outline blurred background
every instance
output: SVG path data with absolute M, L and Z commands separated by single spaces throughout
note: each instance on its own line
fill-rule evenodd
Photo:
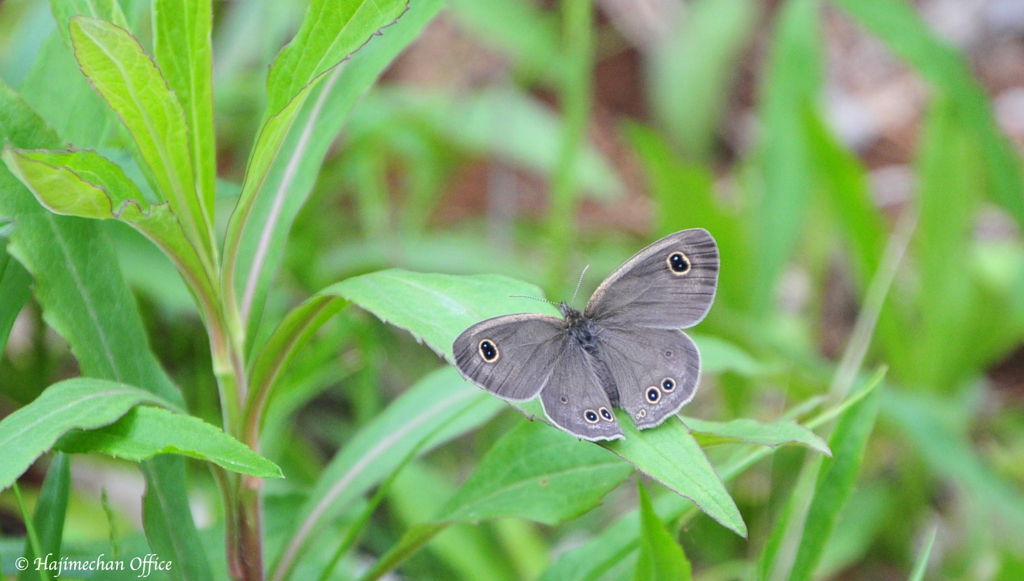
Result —
M 707 227 L 721 244 L 722 268 L 718 298 L 709 318 L 694 330 L 735 362 L 706 374 L 700 395 L 684 412 L 701 418 L 773 420 L 798 404 L 836 392 L 837 372 L 889 366 L 881 415 L 864 459 L 859 482 L 818 573 L 829 579 L 905 579 L 927 529 L 939 527 L 928 579 L 1024 580 L 1024 191 L 1019 153 L 1024 144 L 1024 2 L 1017 0 L 856 0 L 818 1 L 676 0 L 451 0 L 354 109 L 337 136 L 294 228 L 266 312 L 279 314 L 333 281 L 388 267 L 448 273 L 499 273 L 542 285 L 551 300 L 568 300 L 585 265 L 582 298 L 630 254 L 662 235 L 688 227 Z M 284 467 L 288 485 L 268 488 L 268 530 L 275 511 L 310 483 L 351 434 L 441 360 L 406 334 L 351 308 L 325 328 L 289 371 L 290 397 L 274 405 L 262 451 Z M 246 0 L 214 2 L 214 82 L 219 174 L 218 220 L 229 215 L 263 109 L 267 66 L 300 25 L 307 1 Z M 129 281 L 137 291 L 154 349 L 200 415 L 217 422 L 216 387 L 201 321 L 171 263 L 134 232 L 105 221 Z M 636 502 L 632 487 L 624 486 L 594 512 L 560 527 L 502 523 L 462 529 L 458 543 L 435 542 L 404 569 L 414 578 L 533 579 L 552 556 L 583 542 Z M 805 452 L 782 448 L 730 486 L 751 531 L 747 542 L 703 516 L 685 525 L 679 537 L 701 580 L 731 579 L 758 555 L 797 479 Z M 394 543 L 408 523 L 428 517 L 519 416 L 508 410 L 479 431 L 431 454 L 402 473 L 365 536 L 364 549 L 379 553 Z M 109 508 L 123 535 L 137 528 L 142 479 L 130 465 L 90 457 L 74 462 L 75 495 L 65 540 L 105 539 Z M 32 400 L 46 385 L 77 373 L 71 355 L 31 302 L 21 314 L 0 363 L 0 406 L 9 410 Z M 0 76 L 16 90 L 36 82 L 30 71 L 55 27 L 49 3 L 41 0 L 0 1 Z M 207 472 L 196 466 L 196 512 L 201 527 L 217 522 L 216 494 Z M 24 534 L 10 493 L 0 496 L 0 526 L 5 535 Z M 123 3 L 138 23 L 150 18 L 147 1 Z M 146 24 L 135 27 L 149 48 Z

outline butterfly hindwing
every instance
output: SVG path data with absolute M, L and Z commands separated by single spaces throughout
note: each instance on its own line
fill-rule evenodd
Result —
M 598 325 L 605 323 L 630 326 L 636 328 L 674 329 L 690 327 L 701 321 L 709 310 L 715 296 L 720 260 L 716 241 L 706 230 L 698 228 L 676 232 L 653 243 L 636 254 L 605 279 L 592 295 L 584 315 Z
M 639 429 L 656 427 L 691 400 L 696 393 L 700 372 L 700 353 L 694 342 L 681 330 L 649 329 L 634 330 L 610 327 L 601 330 L 599 341 L 600 359 L 605 363 L 618 391 L 620 407 L 627 411 Z
M 558 427 L 580 438 L 592 441 L 624 438 L 609 400 L 596 374 L 587 361 L 587 354 L 577 345 L 567 341 L 553 369 L 551 379 L 541 392 L 541 403 L 548 418 Z
M 564 329 L 564 321 L 552 316 L 537 314 L 517 314 L 492 318 L 471 326 L 454 341 L 453 350 L 456 366 L 462 375 L 485 389 L 507 400 L 524 401 L 532 398 L 548 383 L 557 359 L 567 338 Z

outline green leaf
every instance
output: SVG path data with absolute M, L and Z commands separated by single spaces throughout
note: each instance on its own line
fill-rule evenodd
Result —
M 877 36 L 898 56 L 906 60 L 927 80 L 955 102 L 957 113 L 971 129 L 982 151 L 981 162 L 986 166 L 989 179 L 986 184 L 996 202 L 1005 208 L 1019 223 L 1024 226 L 1024 178 L 1021 174 L 1020 158 L 1014 147 L 999 130 L 993 116 L 988 94 L 971 73 L 967 59 L 955 49 L 939 38 L 922 19 L 913 6 L 898 0 L 831 0 L 852 15 L 866 29 Z
M 584 545 L 566 552 L 544 572 L 540 581 L 579 581 L 599 579 L 608 571 L 622 568 L 636 553 L 639 546 L 640 524 L 639 510 L 635 510 L 626 514 Z M 840 403 L 822 412 L 807 422 L 809 427 L 817 428 L 833 420 L 851 407 L 856 405 L 875 390 L 885 375 L 880 371 L 867 381 L 866 386 L 852 394 Z M 746 453 L 738 454 L 719 467 L 719 472 L 725 481 L 730 481 L 773 453 L 773 448 L 748 446 Z M 665 495 L 655 501 L 655 511 L 661 520 L 671 522 L 696 515 L 696 508 L 689 500 L 675 495 Z
M 253 291 L 243 293 L 250 297 L 242 314 L 245 319 L 257 298 L 256 283 L 262 282 L 264 258 L 256 259 L 261 245 L 265 254 L 278 226 L 282 207 L 291 177 L 285 174 L 296 171 L 302 155 L 290 155 L 288 163 L 278 167 L 285 171 L 278 184 L 286 187 L 256 209 L 256 199 L 267 184 L 272 166 L 290 134 L 297 148 L 312 135 L 312 123 L 307 123 L 300 132 L 289 133 L 309 97 L 316 91 L 318 105 L 314 105 L 307 118 L 314 122 L 320 114 L 317 110 L 331 91 L 317 89 L 327 78 L 336 83 L 341 70 L 330 76 L 326 73 L 361 47 L 383 27 L 394 22 L 406 8 L 406 0 L 357 0 L 353 2 L 341 2 L 337 0 L 313 0 L 297 35 L 278 55 L 271 67 L 268 79 L 268 104 L 249 159 L 240 197 L 228 224 L 224 252 L 225 289 L 232 301 L 239 290 L 236 280 L 242 259 L 245 277 L 253 272 Z M 250 234 L 243 249 L 243 235 L 255 217 L 257 234 Z M 253 211 L 266 212 L 266 216 L 253 216 Z
M 604 495 L 627 478 L 633 471 L 631 467 L 603 449 L 581 441 L 566 433 L 538 423 L 524 422 L 501 438 L 487 453 L 472 474 L 436 519 L 442 521 L 476 522 L 487 519 L 507 517 L 519 517 L 551 525 L 579 516 L 596 506 Z
M 702 449 L 690 431 L 676 418 L 671 418 L 656 429 L 639 431 L 625 412 L 615 410 L 625 438 L 600 444 L 628 461 L 639 469 L 675 492 L 690 499 L 704 512 L 724 526 L 741 536 L 746 537 L 747 528 L 732 498 Z
M 228 470 L 263 478 L 283 478 L 279 467 L 216 427 L 196 417 L 149 406 L 136 406 L 113 424 L 97 429 L 70 432 L 61 438 L 56 447 L 66 453 L 82 453 L 97 452 L 137 462 L 165 453 L 182 455 L 214 463 Z
M 117 121 L 102 99 L 89 84 L 73 54 L 70 36 L 70 18 L 80 14 L 99 17 L 119 24 L 124 23 L 124 16 L 116 0 L 69 0 L 49 2 L 58 28 L 46 40 L 21 89 L 23 95 L 43 117 L 57 130 L 64 141 L 47 147 L 64 147 L 68 141 L 79 147 L 97 147 L 105 143 Z
M 355 435 L 324 469 L 299 514 L 298 524 L 274 569 L 273 580 L 278 581 L 284 578 L 310 537 L 342 508 L 347 507 L 396 468 L 407 454 L 439 426 L 445 426 L 422 445 L 419 454 L 423 454 L 487 421 L 503 408 L 501 403 L 462 379 L 454 369 L 444 368 L 428 375 L 391 404 Z
M 34 293 L 48 324 L 67 340 L 84 374 L 137 385 L 173 403 L 181 403 L 181 394 L 166 375 L 150 349 L 133 296 L 122 279 L 111 244 L 94 223 L 81 219 L 54 215 L 41 206 L 4 166 L 0 171 L 0 214 L 13 218 L 18 227 L 11 232 L 9 250 L 34 277 Z M 150 503 L 145 523 L 148 531 L 154 518 L 161 520 L 161 526 L 170 526 L 157 533 L 174 539 L 172 546 L 155 546 L 162 554 L 173 555 L 178 563 L 190 563 L 181 570 L 195 571 L 205 568 L 206 577 L 193 576 L 189 579 L 209 579 L 209 569 L 188 507 L 183 470 L 179 464 L 159 458 L 142 463 L 148 489 L 160 491 L 159 501 Z M 0 125 L 0 140 L 21 148 L 52 148 L 61 146 L 55 134 L 16 94 L 0 81 L 0 109 L 6 117 Z
M 71 485 L 70 468 L 70 460 L 66 455 L 58 453 L 54 457 L 47 471 L 32 520 L 39 544 L 40 556 L 52 555 L 49 560 L 60 561 L 63 532 Z M 34 581 L 39 578 L 36 570 L 30 568 L 18 573 L 18 581 Z M 24 557 L 31 564 L 37 556 L 31 549 L 31 544 L 27 542 Z
M 195 175 L 195 187 L 205 214 L 212 217 L 214 212 L 216 170 L 213 110 L 211 30 L 212 26 L 212 0 L 156 0 L 153 4 L 153 21 L 154 51 L 156 62 L 184 112 L 188 134 L 188 142 Z
M 511 313 L 540 311 L 556 315 L 555 309 L 532 300 L 510 295 L 523 295 L 543 299 L 543 293 L 537 286 L 499 275 L 463 276 L 419 273 L 395 269 L 391 269 L 351 278 L 333 285 L 321 293 L 337 294 L 367 310 L 385 322 L 410 331 L 415 338 L 449 361 L 453 362 L 452 345 L 456 337 L 469 326 L 487 318 Z
M 381 30 L 379 37 L 372 38 L 342 66 L 327 73 L 323 81 L 309 92 L 282 142 L 262 185 L 251 202 L 245 225 L 241 230 L 234 276 L 237 283 L 235 290 L 240 297 L 243 319 L 250 321 L 250 338 L 255 337 L 267 291 L 283 254 L 288 233 L 298 213 L 307 200 L 328 151 L 356 103 L 390 63 L 415 39 L 441 8 L 442 0 L 422 0 L 413 3 L 398 22 Z
M 159 246 L 172 260 L 186 279 L 208 304 L 215 296 L 212 284 L 195 249 L 186 239 L 179 222 L 166 203 L 158 205 L 150 204 L 119 166 L 92 151 L 75 151 L 63 152 L 18 150 L 5 148 L 2 155 L 8 169 L 26 184 L 40 202 L 54 213 L 96 219 L 117 219 L 129 224 Z
M 268 79 L 268 113 L 273 114 L 283 109 L 301 90 L 326 71 L 347 58 L 364 44 L 383 27 L 393 23 L 405 12 L 408 3 L 404 0 L 358 0 L 347 2 L 335 0 L 313 0 L 307 12 L 299 31 L 289 44 L 280 52 L 271 67 Z
M 504 277 L 491 275 L 461 276 L 416 273 L 397 270 L 388 270 L 348 279 L 331 287 L 337 293 L 389 323 L 408 330 L 437 353 L 452 361 L 451 346 L 457 336 L 469 326 L 484 319 L 514 312 L 528 312 L 538 306 L 549 313 L 553 310 L 550 306 L 509 295 L 543 296 L 536 287 Z M 693 437 L 681 423 L 671 420 L 657 429 L 639 432 L 627 415 L 620 415 L 620 422 L 627 439 L 602 444 L 675 491 L 692 499 L 713 518 L 742 536 L 746 535 L 746 528 L 736 506 Z M 514 406 L 529 415 L 544 418 L 537 402 Z
M 128 385 L 97 379 L 75 378 L 52 385 L 30 404 L 13 412 L 0 422 L 0 448 L 4 449 L 5 461 L 0 467 L 0 490 L 6 489 L 42 454 L 49 450 L 62 435 L 75 428 L 92 429 L 111 424 L 128 412 L 132 407 L 141 403 L 150 403 L 167 406 L 171 405 L 151 393 Z
M 94 224 L 84 220 L 54 215 L 40 206 L 29 191 L 4 168 L 0 168 L 0 213 L 13 218 L 17 226 L 11 231 L 8 250 L 34 276 L 33 293 L 42 306 L 45 321 L 67 340 L 85 375 L 109 378 L 137 385 L 173 402 L 181 402 L 180 394 L 164 373 L 150 350 L 134 298 L 122 279 L 113 249 Z
M 175 581 L 212 581 L 213 577 L 205 548 L 200 539 L 192 519 L 185 476 L 184 458 L 173 455 L 159 455 L 141 464 L 146 481 L 146 490 L 143 500 L 143 522 L 147 540 L 152 550 L 174 564 L 168 574 Z
M 21 264 L 8 254 L 6 249 L 7 243 L 6 238 L 0 236 L 0 354 L 4 353 L 9 336 L 17 317 L 31 295 L 32 277 Z
M 802 536 L 789 579 L 793 581 L 808 581 L 812 578 L 837 521 L 855 486 L 868 439 L 874 427 L 881 399 L 882 390 L 876 387 L 865 399 L 845 412 L 838 422 L 829 440 L 829 444 L 833 452 L 833 457 L 824 459 L 819 470 L 814 494 L 804 523 Z
M 938 528 L 933 527 L 923 550 L 908 580 L 909 581 L 924 581 L 924 577 L 928 564 L 933 546 L 936 539 Z
M 188 126 L 181 106 L 153 61 L 146 55 L 136 39 L 127 31 L 108 22 L 83 16 L 72 18 L 70 28 L 75 54 L 85 74 L 96 89 L 118 115 L 135 142 L 143 165 L 148 169 L 158 196 L 167 201 L 182 227 L 188 240 L 196 247 L 208 273 L 212 273 L 213 247 L 212 218 L 197 195 L 190 153 Z
M 763 126 L 760 158 L 764 184 L 764 190 L 759 210 L 755 248 L 760 248 L 760 259 L 755 264 L 759 272 L 752 290 L 755 294 L 755 307 L 762 312 L 769 306 L 776 283 L 792 253 L 802 230 L 804 211 L 808 204 L 813 177 L 809 147 L 803 127 L 805 110 L 816 103 L 820 82 L 820 6 L 818 0 L 789 0 L 778 13 L 776 29 L 759 113 Z
M 583 442 L 559 430 L 534 422 L 524 422 L 505 435 L 488 451 L 473 473 L 435 518 L 430 522 L 411 527 L 397 544 L 375 566 L 368 578 L 373 579 L 394 567 L 450 525 L 457 523 L 474 523 L 488 519 L 516 517 L 552 525 L 581 515 L 595 507 L 608 492 L 616 487 L 632 473 L 631 467 L 599 447 Z
M 640 553 L 635 576 L 636 581 L 654 581 L 667 580 L 688 581 L 692 579 L 691 566 L 679 544 L 655 512 L 643 485 L 638 480 L 641 524 Z
M 702 447 L 741 441 L 765 446 L 774 447 L 786 444 L 801 444 L 828 456 L 832 455 L 827 443 L 811 430 L 791 420 L 782 420 L 766 424 L 744 418 L 723 422 L 708 421 L 695 418 L 683 417 L 682 422 L 697 434 L 696 438 Z
M 724 108 L 729 101 L 729 91 L 739 69 L 738 63 L 751 39 L 760 10 L 759 3 L 746 0 L 703 0 L 689 5 L 685 10 L 685 17 L 677 17 L 675 23 L 667 23 L 673 29 L 664 40 L 651 47 L 649 93 L 652 108 L 690 159 L 708 159 L 712 151 Z

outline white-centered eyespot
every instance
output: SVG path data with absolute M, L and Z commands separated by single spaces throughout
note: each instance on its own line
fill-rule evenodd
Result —
M 596 424 L 599 420 L 598 414 L 593 410 L 587 409 L 584 413 L 584 417 L 587 422 L 591 424 Z
M 648 402 L 653 403 L 657 403 L 661 398 L 661 390 L 654 386 L 649 386 L 646 391 L 646 398 Z

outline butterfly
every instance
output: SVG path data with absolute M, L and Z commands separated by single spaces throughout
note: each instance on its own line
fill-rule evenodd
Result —
M 716 242 L 708 231 L 698 228 L 672 233 L 636 253 L 600 284 L 581 313 L 564 302 L 557 304 L 562 318 L 541 314 L 515 314 L 495 317 L 470 326 L 454 340 L 453 351 L 456 367 L 465 378 L 506 401 L 526 401 L 539 395 L 546 416 L 555 426 L 577 437 L 592 441 L 624 438 L 613 408 L 623 408 L 640 430 L 658 426 L 694 397 L 700 377 L 701 356 L 695 343 L 681 330 L 699 323 L 707 315 L 716 294 L 720 259 Z

